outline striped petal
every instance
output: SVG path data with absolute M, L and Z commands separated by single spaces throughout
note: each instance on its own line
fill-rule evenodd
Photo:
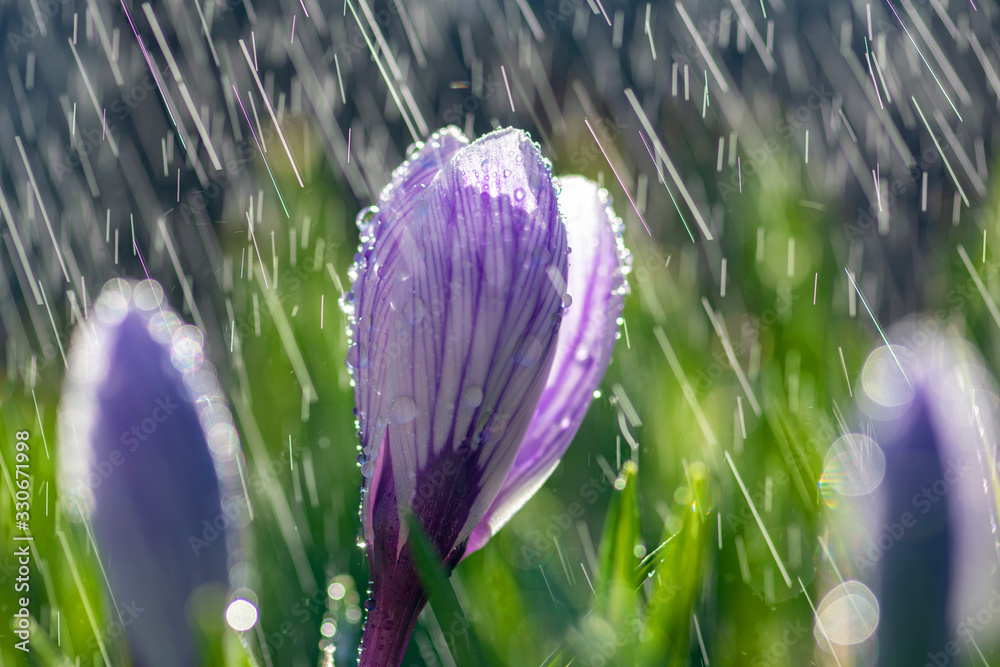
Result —
M 381 193 L 378 206 L 362 211 L 358 218 L 362 236 L 362 244 L 352 270 L 353 288 L 344 305 L 354 317 L 349 331 L 352 341 L 348 354 L 348 366 L 357 374 L 356 381 L 366 383 L 370 381 L 368 372 L 369 350 L 372 343 L 372 308 L 375 302 L 365 290 L 371 282 L 365 280 L 369 273 L 379 269 L 374 247 L 376 240 L 375 230 L 382 234 L 396 221 L 410 215 L 415 204 L 422 196 L 424 190 L 448 161 L 462 148 L 468 145 L 467 139 L 457 128 L 449 127 L 436 132 L 425 143 L 415 145 L 413 152 L 393 173 L 392 181 Z M 381 472 L 378 455 L 384 442 L 384 415 L 387 405 L 380 391 L 354 391 L 364 458 L 371 462 L 363 465 L 364 492 L 362 498 L 362 522 L 365 539 L 369 542 L 373 539 L 370 500 L 375 495 Z
M 450 161 L 413 200 L 403 216 L 381 206 L 364 269 L 359 271 L 355 292 L 358 305 L 357 344 L 366 346 L 366 363 L 357 365 L 355 393 L 366 456 L 362 474 L 374 476 L 365 503 L 366 533 L 377 542 L 402 550 L 406 522 L 392 522 L 399 535 L 388 538 L 371 522 L 381 498 L 390 496 L 400 518 L 414 511 L 443 555 L 453 554 L 452 565 L 464 551 L 464 542 L 488 509 L 507 474 L 540 396 L 553 357 L 566 272 L 566 236 L 548 166 L 524 132 L 502 129 L 456 152 Z M 379 452 L 376 443 L 392 456 Z
M 553 471 L 575 435 L 610 362 L 618 330 L 618 322 L 627 288 L 626 276 L 631 260 L 621 238 L 622 225 L 609 206 L 605 192 L 594 183 L 580 176 L 560 177 L 559 204 L 565 218 L 569 245 L 568 292 L 571 301 L 562 322 L 555 357 L 542 396 L 511 470 L 490 510 L 474 531 L 467 548 L 467 554 L 481 548 L 540 487 Z

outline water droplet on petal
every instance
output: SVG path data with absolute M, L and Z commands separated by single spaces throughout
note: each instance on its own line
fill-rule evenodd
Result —
M 494 414 L 489 420 L 482 432 L 482 441 L 487 444 L 495 443 L 501 439 L 506 429 L 509 418 L 503 415 Z
M 349 367 L 356 368 L 363 368 L 367 367 L 368 361 L 368 352 L 366 347 L 362 344 L 353 344 L 348 348 L 347 355 L 347 363 Z
M 379 212 L 379 208 L 376 206 L 370 206 L 358 212 L 356 219 L 356 224 L 360 231 L 365 231 L 370 226 Z
M 571 306 L 573 301 L 572 297 L 569 293 L 565 293 L 562 298 L 562 305 L 567 308 Z
M 398 396 L 391 400 L 389 408 L 389 419 L 391 423 L 402 424 L 408 423 L 416 417 L 418 412 L 417 407 L 413 399 L 408 396 Z
M 418 297 L 415 296 L 404 305 L 403 312 L 404 319 L 408 324 L 413 325 L 418 323 L 423 319 L 425 312 L 425 307 L 423 301 Z
M 529 366 L 537 363 L 541 356 L 542 352 L 542 343 L 536 338 L 532 336 L 524 340 L 515 354 L 515 361 L 518 365 L 525 366 Z
M 535 263 L 541 265 L 548 264 L 550 261 L 552 256 L 550 252 L 547 248 L 539 246 L 532 251 L 532 258 Z
M 374 462 L 370 461 L 365 461 L 361 468 L 362 477 L 369 478 L 372 476 L 374 469 Z
M 482 404 L 483 398 L 483 392 L 480 387 L 473 385 L 463 389 L 461 401 L 463 407 L 470 408 L 475 408 Z
M 574 354 L 574 358 L 577 362 L 582 363 L 586 362 L 590 357 L 589 351 L 585 347 L 581 347 L 576 350 Z
M 514 190 L 514 196 L 515 200 L 519 202 L 523 201 L 525 197 L 525 193 L 524 189 L 519 187 Z

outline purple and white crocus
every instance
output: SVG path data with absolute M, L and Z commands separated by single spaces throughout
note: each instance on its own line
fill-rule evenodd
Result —
M 964 339 L 942 336 L 936 321 L 906 320 L 888 331 L 889 345 L 875 349 L 862 370 L 858 402 L 869 418 L 869 430 L 879 445 L 857 452 L 858 460 L 849 469 L 878 483 L 875 489 L 861 499 L 860 524 L 866 528 L 865 537 L 854 545 L 853 561 L 858 576 L 871 586 L 878 600 L 877 634 L 880 664 L 890 667 L 926 664 L 948 665 L 960 653 L 974 659 L 977 634 L 996 630 L 996 600 L 1000 598 L 999 562 L 995 530 L 997 520 L 995 463 L 998 438 L 996 385 L 978 351 Z M 884 466 L 884 478 L 877 479 Z
M 375 207 L 359 215 L 362 237 L 345 305 L 351 317 L 348 363 L 352 370 L 361 443 L 364 484 L 362 523 L 372 577 L 371 601 L 360 654 L 360 665 L 399 665 L 425 596 L 408 549 L 409 520 L 416 519 L 450 570 L 466 555 L 482 547 L 549 477 L 575 434 L 610 361 L 627 286 L 629 256 L 622 243 L 620 223 L 608 206 L 606 193 L 582 177 L 552 178 L 549 163 L 524 131 L 501 129 L 470 144 L 459 131 L 450 127 L 435 134 L 399 167 Z
M 239 439 L 215 373 L 204 356 L 201 330 L 186 324 L 163 302 L 163 291 L 156 282 L 113 279 L 105 287 L 74 338 L 59 419 L 60 503 L 69 519 L 86 523 L 108 582 L 110 602 L 118 607 L 107 616 L 124 625 L 130 662 L 148 667 L 204 664 L 198 638 L 198 617 L 205 613 L 221 615 L 233 572 L 242 579 L 250 569 L 235 566 L 244 558 L 247 508 L 240 486 L 237 462 Z M 105 660 L 113 649 L 100 644 Z

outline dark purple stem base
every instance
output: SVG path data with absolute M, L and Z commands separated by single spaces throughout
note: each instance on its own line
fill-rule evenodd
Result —
M 393 569 L 384 571 L 373 581 L 372 590 L 373 606 L 368 610 L 359 659 L 358 667 L 397 667 L 401 664 L 409 638 L 415 625 L 416 620 L 427 599 L 406 548 Z

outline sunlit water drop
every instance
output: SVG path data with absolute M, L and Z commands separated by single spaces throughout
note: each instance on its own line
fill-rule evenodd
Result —
M 256 606 L 248 600 L 242 599 L 237 599 L 230 603 L 226 610 L 226 621 L 232 629 L 241 632 L 245 632 L 253 628 L 258 619 L 258 611 Z
M 418 410 L 416 404 L 412 398 L 408 396 L 398 396 L 391 400 L 389 408 L 389 416 L 390 422 L 398 424 L 403 424 L 411 422 L 417 416 Z
M 473 385 L 466 387 L 463 391 L 461 401 L 462 406 L 468 408 L 475 408 L 482 404 L 483 398 L 483 390 L 478 386 Z

